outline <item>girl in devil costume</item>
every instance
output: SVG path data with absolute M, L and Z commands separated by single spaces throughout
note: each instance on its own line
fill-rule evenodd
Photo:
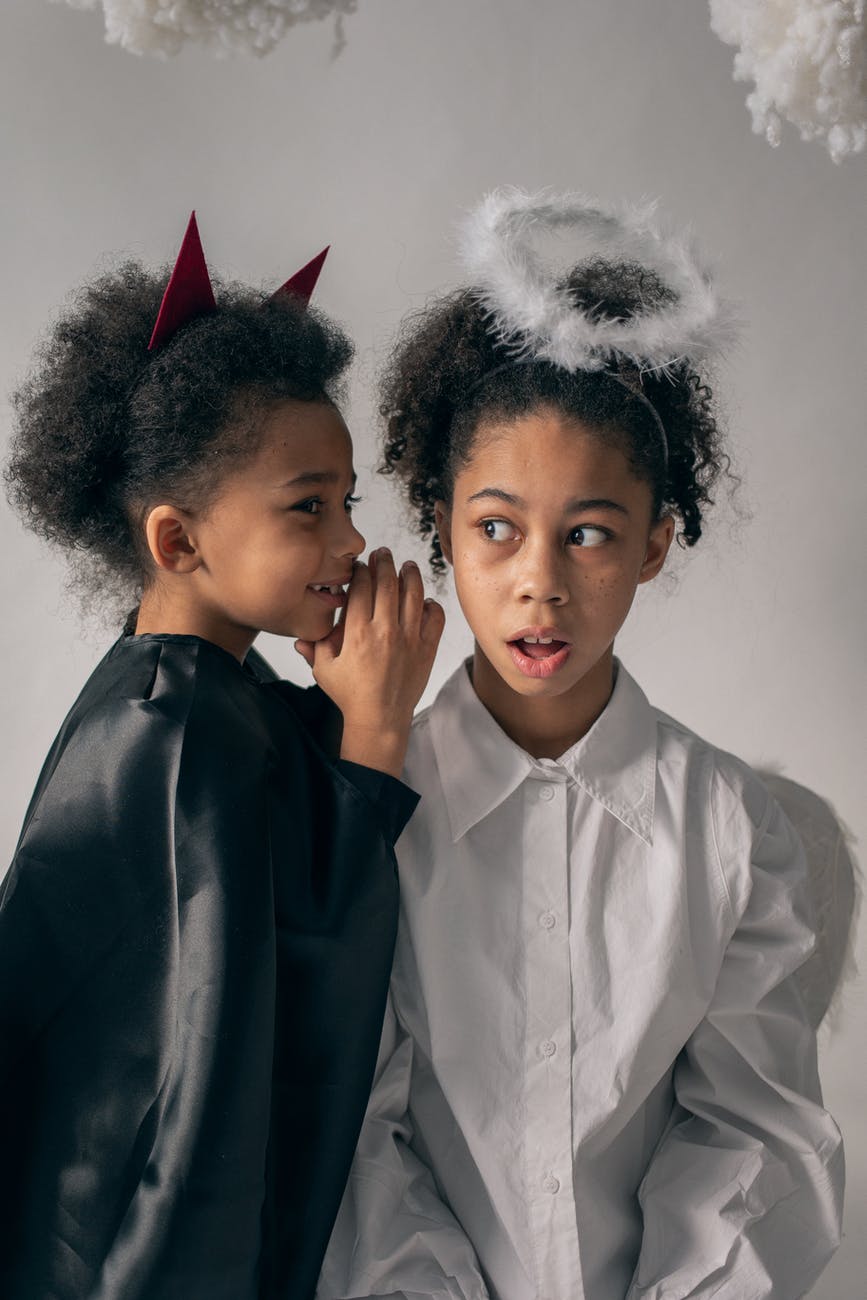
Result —
M 397 573 L 387 551 L 357 564 L 364 541 L 353 524 L 352 444 L 332 395 L 352 351 L 341 331 L 306 307 L 323 254 L 267 301 L 240 286 L 211 286 L 193 218 L 169 285 L 133 264 L 86 287 L 50 336 L 31 378 L 16 396 L 17 432 L 6 476 L 12 496 L 36 531 L 74 552 L 79 574 L 138 590 L 140 604 L 67 716 L 42 771 L 0 899 L 0 1147 L 4 1152 L 0 1228 L 0 1292 L 6 1300 L 302 1299 L 311 1295 L 347 1173 L 373 1072 L 395 932 L 398 897 L 392 846 L 416 802 L 399 777 L 413 709 L 429 673 L 443 619 L 412 565 Z M 305 692 L 277 679 L 250 647 L 261 629 L 297 637 L 321 688 Z

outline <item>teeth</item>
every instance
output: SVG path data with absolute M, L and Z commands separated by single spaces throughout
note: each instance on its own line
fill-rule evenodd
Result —
M 526 636 L 522 638 L 526 644 L 544 644 L 542 645 L 552 644 L 554 638 L 550 637 L 544 637 Z
M 312 584 L 313 589 L 319 591 L 326 591 L 333 595 L 338 595 L 343 593 L 344 588 L 340 585 Z

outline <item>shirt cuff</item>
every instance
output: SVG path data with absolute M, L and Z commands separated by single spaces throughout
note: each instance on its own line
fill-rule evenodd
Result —
M 420 796 L 401 781 L 386 773 L 339 758 L 334 765 L 342 774 L 377 810 L 391 845 L 397 841 L 418 803 Z

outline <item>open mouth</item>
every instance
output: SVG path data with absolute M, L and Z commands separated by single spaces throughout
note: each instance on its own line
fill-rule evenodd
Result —
M 310 584 L 309 589 L 326 604 L 333 609 L 341 608 L 346 605 L 347 595 L 345 585 L 337 584 Z
M 558 671 L 567 661 L 571 648 L 571 644 L 554 636 L 526 634 L 507 643 L 513 661 L 520 672 L 525 676 L 537 678 L 549 677 Z

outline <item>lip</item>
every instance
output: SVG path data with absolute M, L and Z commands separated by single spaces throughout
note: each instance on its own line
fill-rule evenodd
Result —
M 555 627 L 534 625 L 524 627 L 512 634 L 507 640 L 513 642 L 529 636 L 538 638 L 543 637 L 564 642 L 571 645 L 571 640 Z
M 330 609 L 341 609 L 347 604 L 348 597 L 346 592 L 342 591 L 338 594 L 334 594 L 328 591 L 317 590 L 313 584 L 308 584 L 308 590 Z M 351 577 L 337 578 L 316 585 L 325 587 L 346 586 L 351 581 Z
M 571 643 L 557 628 L 546 626 L 532 626 L 521 629 L 508 639 L 507 646 L 513 662 L 520 673 L 525 677 L 537 679 L 549 678 L 557 673 L 566 663 L 570 655 L 572 647 Z M 560 649 L 543 659 L 535 659 L 523 653 L 517 643 L 527 636 L 538 638 L 543 637 L 562 642 Z

